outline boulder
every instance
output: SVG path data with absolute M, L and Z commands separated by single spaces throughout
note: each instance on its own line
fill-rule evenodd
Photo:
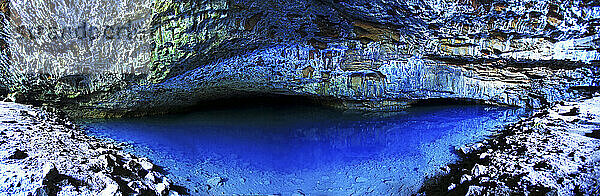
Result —
M 141 166 L 144 170 L 150 171 L 154 168 L 154 164 L 153 164 L 146 158 L 140 158 L 142 159 L 138 159 L 137 161 Z
M 140 181 L 132 181 L 128 183 L 127 182 L 127 186 L 135 193 L 139 193 L 138 194 L 142 193 L 143 190 L 147 190 L 147 187 Z
M 156 193 L 159 195 L 166 195 L 170 192 L 169 191 L 170 184 L 168 183 L 162 182 L 164 183 L 158 183 L 155 187 Z
M 117 182 L 112 179 L 107 175 L 103 173 L 97 173 L 95 176 L 99 179 L 101 180 L 104 185 L 102 190 L 99 194 L 102 196 L 119 196 L 123 194 L 120 192 L 120 188 Z
M 114 155 L 110 154 L 102 154 L 96 158 L 91 160 L 91 166 L 94 170 L 99 171 L 106 171 L 109 173 L 115 172 L 114 171 L 116 164 L 116 158 Z
M 478 177 L 486 174 L 487 172 L 487 168 L 484 166 L 477 164 L 472 168 L 471 173 L 473 176 L 473 177 L 477 178 Z
M 144 177 L 149 183 L 150 184 L 151 184 L 159 182 L 160 178 L 160 174 L 159 174 L 155 172 L 150 172 Z
M 484 144 L 482 143 L 476 143 L 472 144 L 469 144 L 456 148 L 457 151 L 465 155 L 478 151 L 480 151 L 484 146 Z
M 484 195 L 485 191 L 484 193 L 484 187 L 478 186 L 469 186 L 468 189 L 467 194 L 466 192 L 465 196 L 479 196 Z
M 43 184 L 47 184 L 57 182 L 61 177 L 59 172 L 56 167 L 53 163 L 47 163 L 45 164 L 44 164 L 42 172 L 43 178 Z

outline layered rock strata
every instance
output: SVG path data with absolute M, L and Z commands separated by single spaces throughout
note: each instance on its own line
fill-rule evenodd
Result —
M 201 101 L 234 96 L 250 96 L 256 94 L 276 94 L 309 96 L 324 100 L 330 100 L 343 107 L 376 110 L 395 110 L 405 107 L 416 100 L 439 98 L 482 100 L 494 104 L 541 108 L 553 102 L 575 97 L 574 89 L 599 85 L 597 21 L 600 17 L 600 6 L 594 1 L 440 1 L 418 0 L 413 1 L 313 0 L 274 1 L 252 0 L 123 0 L 107 3 L 59 1 L 40 3 L 12 0 L 4 20 L 10 58 L 3 64 L 3 82 L 10 88 L 11 98 L 19 101 L 52 104 L 67 108 L 75 116 L 103 117 L 157 113 L 196 104 Z M 38 36 L 31 26 L 63 26 L 80 27 L 81 20 L 94 27 L 86 34 L 58 37 L 50 33 Z

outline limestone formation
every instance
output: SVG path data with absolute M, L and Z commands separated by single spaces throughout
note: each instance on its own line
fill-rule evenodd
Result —
M 584 0 L 468 1 L 449 0 L 445 1 L 421 0 L 399 1 L 367 0 L 292 0 L 288 1 L 260 0 L 180 0 L 56 1 L 39 3 L 21 0 L 3 0 L 2 5 L 2 57 L 0 91 L 10 91 L 10 99 L 38 104 L 49 104 L 66 108 L 74 116 L 103 117 L 160 113 L 196 104 L 202 101 L 234 96 L 250 96 L 258 94 L 276 94 L 309 96 L 341 107 L 374 110 L 398 110 L 418 100 L 437 98 L 478 100 L 501 105 L 541 108 L 553 102 L 575 97 L 578 89 L 599 86 L 598 23 L 600 8 L 597 2 Z M 47 33 L 40 33 L 35 27 L 45 27 Z

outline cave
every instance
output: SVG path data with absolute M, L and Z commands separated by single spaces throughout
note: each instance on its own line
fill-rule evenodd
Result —
M 600 129 L 599 3 L 587 0 L 536 0 L 514 1 L 415 0 L 405 1 L 371 0 L 125 0 L 52 0 L 48 1 L 0 0 L 0 195 L 598 195 L 600 184 L 600 142 L 597 136 Z

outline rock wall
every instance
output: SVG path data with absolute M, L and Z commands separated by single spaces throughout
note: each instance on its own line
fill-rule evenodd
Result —
M 74 64 L 103 62 L 108 68 L 103 72 L 91 71 L 74 77 L 67 73 L 51 73 L 40 81 L 52 83 L 59 80 L 59 85 L 46 85 L 42 91 L 53 96 L 40 97 L 39 92 L 30 90 L 32 85 L 10 82 L 13 92 L 26 92 L 14 98 L 47 101 L 46 97 L 52 97 L 52 102 L 78 111 L 75 115 L 102 117 L 154 113 L 195 104 L 200 101 L 231 96 L 246 96 L 254 94 L 282 94 L 308 96 L 329 100 L 342 107 L 376 110 L 397 110 L 417 100 L 436 98 L 451 98 L 481 100 L 494 104 L 541 108 L 552 102 L 579 96 L 576 89 L 599 85 L 598 21 L 600 17 L 600 4 L 592 1 L 453 1 L 413 0 L 409 1 L 315 0 L 268 1 L 262 0 L 161 0 L 115 1 L 111 3 L 97 3 L 93 6 L 38 6 L 13 0 L 12 7 L 24 12 L 31 9 L 54 13 L 61 7 L 70 8 L 62 10 L 89 10 L 89 16 L 109 18 L 104 21 L 114 21 L 120 18 L 142 18 L 140 39 L 111 45 L 105 40 L 95 40 L 98 53 L 70 53 L 67 59 L 86 59 L 79 61 L 57 60 L 57 56 L 64 56 L 64 51 L 46 51 L 40 46 L 28 47 L 27 43 L 10 42 L 11 53 L 23 58 L 12 58 L 9 70 L 21 64 L 37 65 L 41 62 L 53 61 L 52 65 L 67 66 Z M 63 20 L 76 21 L 82 16 L 66 15 L 61 18 L 50 14 L 48 20 Z M 139 68 L 140 72 L 118 68 L 124 64 Z M 151 47 L 136 51 L 149 42 Z M 82 85 L 74 89 L 73 80 Z M 75 39 L 74 44 L 88 43 Z M 12 74 L 13 78 L 26 78 Z M 107 7 L 120 9 L 99 9 Z
M 8 55 L 1 57 L 8 57 L 7 62 L 3 62 L 0 71 L 3 80 L 13 93 L 12 98 L 26 102 L 48 103 L 85 102 L 89 95 L 111 93 L 132 82 L 138 82 L 140 78 L 145 78 L 146 69 L 151 61 L 151 42 L 148 41 L 152 2 L 141 0 L 113 1 L 95 1 L 91 0 L 75 1 L 64 0 L 50 1 L 41 1 L 7 0 L 5 6 L 10 11 L 3 21 L 6 25 L 1 39 L 7 42 Z

